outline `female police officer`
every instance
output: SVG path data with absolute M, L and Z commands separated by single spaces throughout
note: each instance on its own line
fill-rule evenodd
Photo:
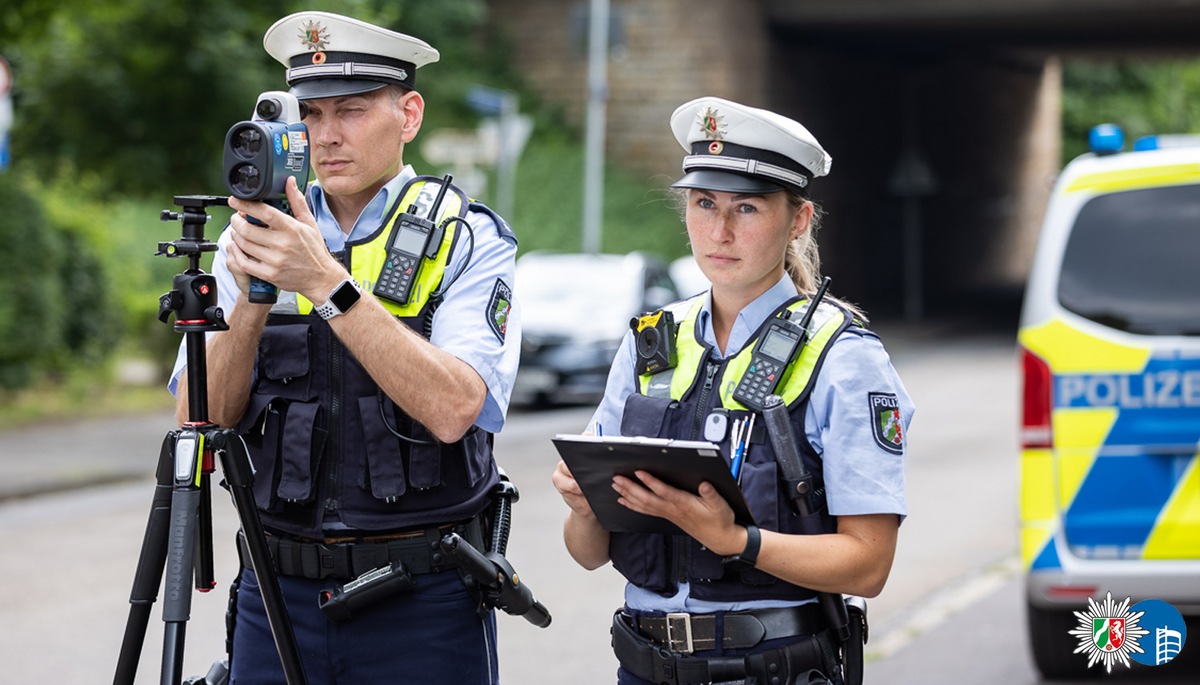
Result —
M 591 570 L 609 561 L 628 579 L 624 608 L 615 615 L 613 631 L 621 684 L 656 682 L 682 683 L 750 679 L 761 683 L 824 682 L 815 670 L 837 683 L 841 680 L 835 648 L 817 598 L 819 592 L 875 597 L 889 576 L 900 522 L 904 515 L 904 438 L 913 407 L 879 339 L 863 327 L 864 316 L 852 307 L 827 296 L 813 313 L 807 345 L 789 358 L 784 382 L 772 390 L 784 399 L 805 467 L 816 478 L 811 516 L 798 516 L 784 492 L 763 416 L 734 399 L 735 388 L 750 367 L 756 341 L 772 321 L 800 319 L 818 287 L 819 260 L 814 237 L 816 210 L 807 193 L 811 179 L 827 174 L 832 159 L 805 127 L 778 114 L 707 96 L 680 106 L 670 120 L 675 137 L 687 152 L 678 188 L 693 255 L 712 285 L 711 290 L 667 308 L 677 323 L 675 367 L 652 375 L 638 365 L 639 353 L 631 331 L 612 365 L 605 396 L 593 417 L 592 432 L 712 441 L 727 459 L 745 442 L 737 476 L 757 525 L 736 524 L 732 509 L 707 482 L 694 494 L 671 487 L 646 470 L 612 480 L 621 504 L 640 513 L 664 517 L 687 534 L 610 533 L 601 526 L 566 465 L 558 464 L 552 480 L 570 508 L 563 533 L 574 560 Z

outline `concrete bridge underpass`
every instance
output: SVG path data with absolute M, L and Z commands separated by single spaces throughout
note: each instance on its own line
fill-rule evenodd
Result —
M 711 94 L 771 108 L 799 119 L 814 132 L 834 157 L 833 173 L 813 186 L 828 215 L 820 237 L 826 274 L 833 276 L 835 292 L 863 304 L 875 318 L 966 312 L 1010 317 L 1015 313 L 1052 182 L 1061 166 L 1061 61 L 1070 58 L 1192 58 L 1200 46 L 1200 0 L 1009 0 L 1003 3 L 968 0 L 611 0 L 612 51 L 609 58 L 606 138 L 609 160 L 640 169 L 655 180 L 677 176 L 679 152 L 665 124 L 673 108 L 690 98 Z M 586 2 L 563 3 L 559 0 L 490 0 L 495 18 L 514 32 L 534 30 L 541 39 L 517 43 L 518 59 L 532 84 L 582 122 L 586 92 Z

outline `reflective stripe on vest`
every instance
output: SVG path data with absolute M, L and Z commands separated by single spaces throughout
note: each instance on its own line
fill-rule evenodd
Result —
M 695 382 L 708 350 L 696 335 L 698 317 L 703 305 L 703 298 L 697 298 L 677 328 L 677 366 L 653 375 L 639 375 L 640 393 L 653 397 L 669 397 L 675 400 L 681 399 Z M 802 397 L 812 378 L 826 347 L 833 338 L 851 322 L 851 316 L 839 307 L 823 302 L 817 309 L 809 326 L 809 331 L 814 331 L 798 356 L 789 363 L 783 385 L 776 391 L 789 406 Z M 747 410 L 745 406 L 733 399 L 733 394 L 738 382 L 748 369 L 757 337 L 746 344 L 738 354 L 727 362 L 719 389 L 722 406 L 732 410 Z M 808 300 L 799 300 L 788 305 L 793 320 L 800 321 L 807 306 Z
M 441 177 L 419 176 L 408 182 L 400 192 L 400 199 L 383 229 L 364 242 L 347 245 L 353 256 L 349 261 L 350 275 L 367 292 L 371 292 L 387 258 L 387 243 L 398 219 L 410 207 L 414 215 L 425 218 L 442 184 Z M 382 298 L 377 299 L 393 315 L 404 318 L 417 316 L 429 300 L 431 295 L 442 281 L 455 238 L 458 222 L 450 221 L 447 225 L 436 256 L 433 260 L 419 259 L 418 273 L 408 303 L 401 305 Z M 441 203 L 436 224 L 440 225 L 451 217 L 464 217 L 470 202 L 459 188 L 451 185 Z M 309 314 L 316 305 L 297 293 L 297 305 L 299 314 Z

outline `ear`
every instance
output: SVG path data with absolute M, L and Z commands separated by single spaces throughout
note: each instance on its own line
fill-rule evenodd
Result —
M 789 240 L 795 240 L 799 238 L 809 229 L 813 215 L 814 210 L 811 202 L 805 201 L 800 208 L 795 211 L 793 218 L 793 222 Z
M 402 97 L 398 105 L 403 113 L 404 119 L 402 125 L 402 141 L 406 143 L 411 142 L 417 134 L 423 121 L 423 115 L 425 104 L 423 99 L 419 92 L 411 91 Z

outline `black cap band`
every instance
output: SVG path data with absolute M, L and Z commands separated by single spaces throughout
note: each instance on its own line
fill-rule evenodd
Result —
M 387 84 L 396 84 L 411 90 L 415 87 L 416 66 L 411 62 L 369 54 L 339 51 L 327 51 L 300 54 L 291 58 L 286 80 L 300 99 L 343 96 L 375 90 Z

